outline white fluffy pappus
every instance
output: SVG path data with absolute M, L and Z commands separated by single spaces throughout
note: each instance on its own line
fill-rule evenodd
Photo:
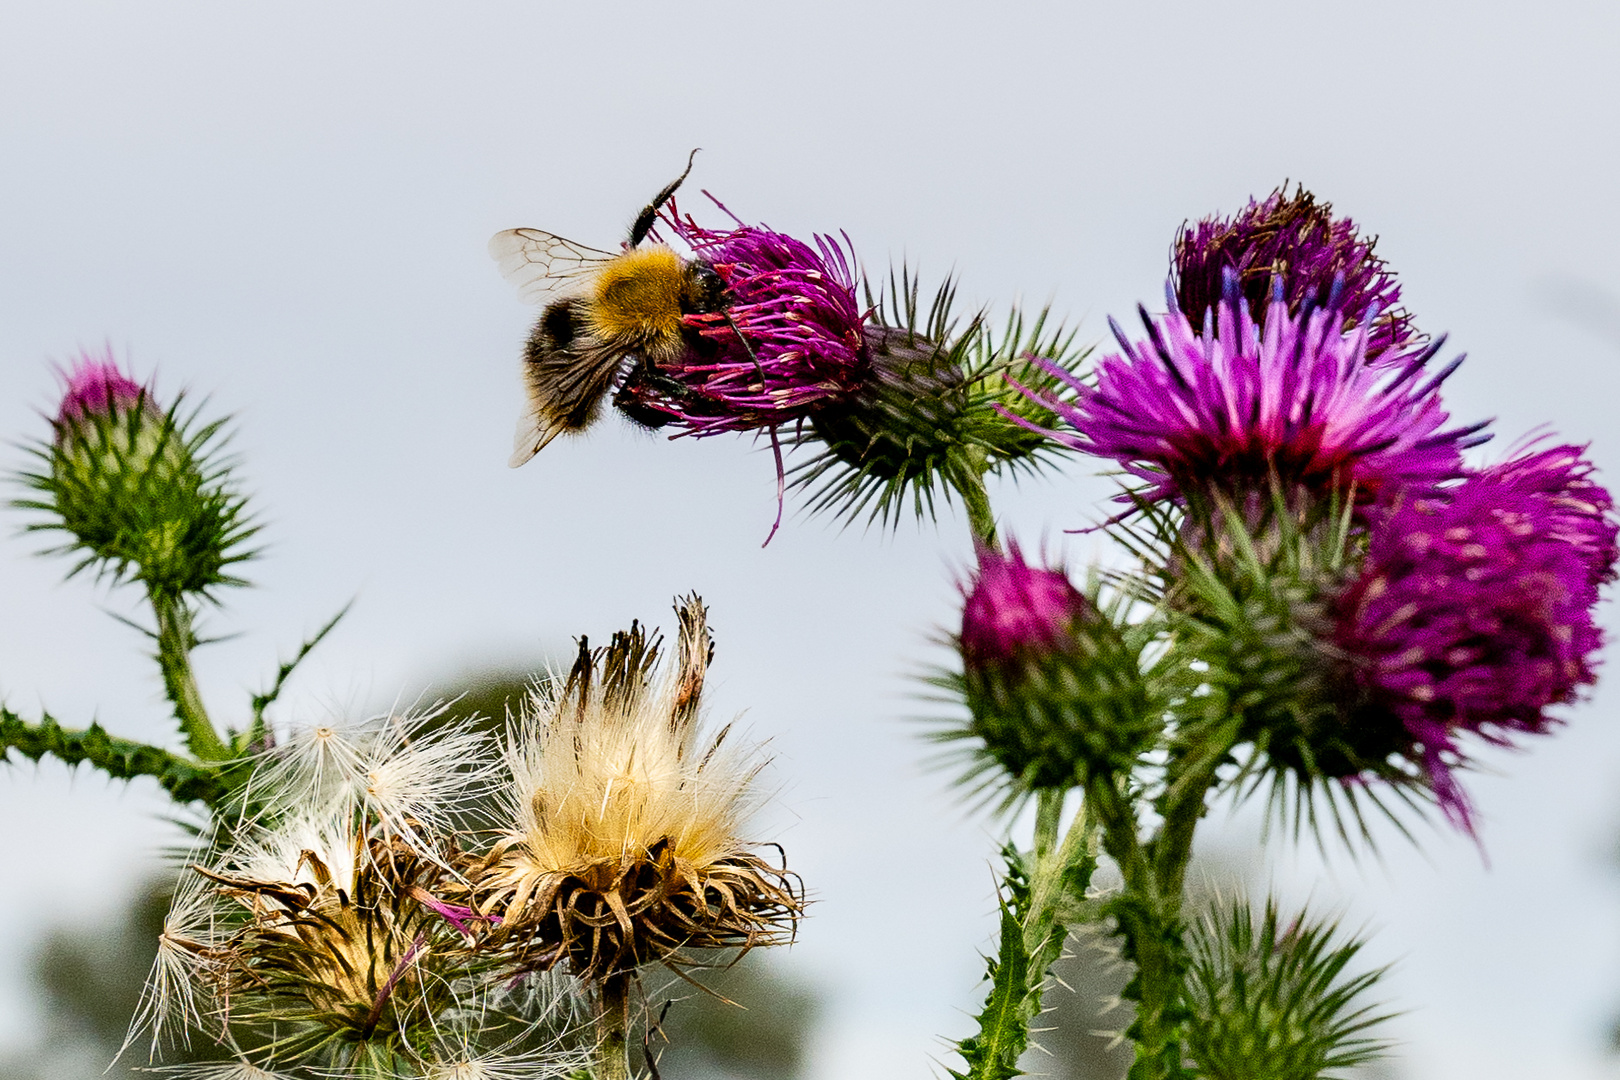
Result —
M 765 763 L 759 749 L 732 739 L 729 725 L 705 740 L 695 719 L 681 724 L 672 719 L 680 690 L 679 677 L 669 677 L 629 709 L 618 708 L 595 694 L 583 705 L 560 698 L 558 689 L 537 688 L 521 725 L 503 749 L 508 779 L 501 796 L 513 838 L 521 837 L 526 854 L 538 870 L 565 871 L 585 864 L 639 857 L 666 840 L 678 858 L 695 866 L 707 866 L 745 851 L 752 845 L 741 837 L 746 821 L 763 799 L 754 782 Z
M 263 805 L 263 815 L 274 818 L 332 812 L 374 816 L 386 837 L 398 837 L 424 855 L 434 855 L 422 833 L 452 829 L 456 817 L 476 799 L 487 784 L 493 764 L 492 741 L 465 720 L 434 730 L 432 726 L 448 706 L 441 704 L 422 712 L 396 711 L 349 728 L 331 724 L 293 729 L 282 743 L 265 752 L 255 770 L 249 796 Z

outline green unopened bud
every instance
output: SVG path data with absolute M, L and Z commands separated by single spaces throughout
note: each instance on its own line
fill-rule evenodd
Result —
M 1342 938 L 1333 923 L 1312 919 L 1307 912 L 1285 921 L 1271 902 L 1259 913 L 1244 900 L 1220 902 L 1188 929 L 1187 942 L 1191 957 L 1187 998 L 1196 1020 L 1188 1029 L 1187 1049 L 1199 1076 L 1215 1080 L 1311 1080 L 1379 1058 L 1387 1052 L 1390 1043 L 1373 1033 L 1376 1025 L 1386 1019 L 1365 996 L 1385 972 L 1381 969 L 1355 975 L 1348 970 L 1365 943 L 1354 937 Z
M 966 598 L 960 639 L 964 697 L 972 714 L 971 733 L 982 739 L 987 753 L 1024 789 L 1065 787 L 1083 782 L 1088 775 L 1124 771 L 1151 742 L 1160 727 L 1142 679 L 1139 660 L 1118 629 L 1059 571 L 1030 567 L 1014 545 L 1008 555 L 981 549 L 979 572 Z
M 154 592 L 172 596 L 204 592 L 216 585 L 235 582 L 224 569 L 251 554 L 236 549 L 254 530 L 244 519 L 242 498 L 229 490 L 227 470 L 207 454 L 221 426 L 217 423 L 195 426 L 180 417 L 178 409 L 162 410 L 146 389 L 121 372 L 109 356 L 104 359 L 82 358 L 66 375 L 67 384 L 50 443 L 35 450 L 47 468 L 23 477 L 43 497 L 20 504 L 50 513 L 55 519 L 32 527 L 67 531 L 84 557 L 77 569 L 92 566 L 117 578 L 138 578 Z

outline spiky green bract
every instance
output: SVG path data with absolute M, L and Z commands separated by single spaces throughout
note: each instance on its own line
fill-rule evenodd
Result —
M 1271 899 L 1259 913 L 1244 899 L 1216 904 L 1189 929 L 1188 997 L 1195 1016 L 1186 1046 L 1202 1080 L 1333 1080 L 1349 1069 L 1384 1055 L 1390 1044 L 1373 1032 L 1389 1015 L 1366 1001 L 1367 992 L 1383 977 L 1387 967 L 1353 975 L 1349 969 L 1366 942 L 1357 936 L 1343 936 L 1335 922 L 1315 919 L 1307 911 L 1285 920 Z
M 1143 670 L 1143 653 L 1159 629 L 1155 622 L 1126 623 L 1124 616 L 1130 600 L 1116 592 L 1105 593 L 1095 575 L 1082 591 L 1090 610 L 1072 622 L 1062 641 L 1048 648 L 1022 650 L 1004 662 L 964 662 L 961 671 L 941 671 L 930 680 L 952 700 L 962 701 L 968 708 L 967 722 L 938 731 L 933 737 L 942 742 L 967 742 L 969 757 L 963 780 L 983 790 L 1000 790 L 1007 807 L 1042 789 L 1066 790 L 1084 784 L 1089 776 L 1126 774 L 1163 728 L 1163 710 L 1154 708 Z
M 1039 356 L 1063 371 L 1073 371 L 1088 353 L 1075 345 L 1075 333 L 1052 321 L 1044 309 L 1031 320 L 1015 310 L 998 333 L 981 311 L 963 321 L 955 311 L 955 281 L 945 280 L 926 307 L 920 302 L 919 281 L 903 266 L 880 298 L 866 292 L 874 314 L 865 331 L 872 372 L 855 396 L 815 411 L 795 442 L 818 446 L 819 453 L 793 470 L 794 485 L 809 490 L 811 509 L 888 524 L 897 523 L 908 502 L 919 517 L 933 518 L 937 501 L 962 497 L 972 512 L 983 498 L 982 476 L 1007 470 L 1034 470 L 1067 451 L 1010 416 L 1040 428 L 1056 418 L 1051 410 L 1018 392 L 1012 384 L 1037 385 L 1048 398 L 1067 394 L 1061 378 L 1031 361 Z
M 133 406 L 65 416 L 53 422 L 53 438 L 28 448 L 39 464 L 19 477 L 37 495 L 14 502 L 17 506 L 42 512 L 47 518 L 28 524 L 27 529 L 66 532 L 71 539 L 50 552 L 77 555 L 69 577 L 87 570 L 115 581 L 140 580 L 154 596 L 177 598 L 194 594 L 213 599 L 221 586 L 245 584 L 234 568 L 257 553 L 247 545 L 258 530 L 231 473 L 234 461 L 226 451 L 225 419 L 202 421 L 200 408 L 188 410 L 182 396 L 166 412 L 156 408 L 144 392 Z
M 1168 571 L 1176 576 L 1172 602 L 1182 662 L 1173 667 L 1185 682 L 1183 700 L 1189 733 L 1197 739 L 1197 715 L 1238 719 L 1235 754 L 1240 767 L 1226 782 L 1244 796 L 1266 787 L 1273 817 L 1316 834 L 1327 824 L 1343 838 L 1368 837 L 1367 810 L 1374 809 L 1400 826 L 1393 805 L 1418 803 L 1431 795 L 1409 733 L 1388 710 L 1370 707 L 1354 683 L 1352 667 L 1331 643 L 1334 599 L 1358 564 L 1365 539 L 1356 529 L 1350 500 L 1299 508 L 1278 489 L 1269 500 L 1253 499 L 1241 507 L 1224 498 L 1191 506 L 1171 547 Z
M 1007 1080 L 1024 1074 L 1017 1063 L 1028 1046 L 1031 1027 L 1039 1014 L 1051 967 L 1060 958 L 1070 927 L 1080 916 L 1097 862 L 1092 822 L 1082 809 L 1060 846 L 1051 844 L 1062 799 L 1061 794 L 1042 803 L 1035 853 L 1028 856 L 1009 843 L 1002 852 L 1006 867 L 1000 899 L 1000 940 L 997 955 L 986 959 L 990 990 L 978 1018 L 978 1031 L 956 1045 L 967 1066 L 966 1071 L 948 1070 L 958 1080 Z

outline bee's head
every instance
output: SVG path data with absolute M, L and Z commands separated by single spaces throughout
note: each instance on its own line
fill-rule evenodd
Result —
M 706 314 L 721 311 L 726 307 L 729 299 L 724 280 L 706 260 L 693 259 L 686 265 L 682 290 L 681 307 L 683 314 Z

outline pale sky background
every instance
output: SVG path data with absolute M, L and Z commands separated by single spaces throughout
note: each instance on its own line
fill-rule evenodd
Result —
M 670 443 L 609 423 L 513 472 L 504 466 L 519 399 L 516 356 L 530 319 L 484 253 L 490 233 L 523 224 L 610 247 L 645 200 L 702 146 L 693 178 L 742 215 L 798 234 L 845 229 L 870 267 L 904 255 L 936 275 L 955 268 L 968 302 L 1050 301 L 1096 341 L 1140 299 L 1157 304 L 1176 226 L 1297 178 L 1379 235 L 1420 324 L 1472 357 L 1447 387 L 1455 416 L 1499 418 L 1493 454 L 1544 422 L 1591 449 L 1611 482 L 1620 481 L 1620 209 L 1620 4 L 1389 3 L 765 4 L 150 4 L 10 1 L 0 17 L 0 465 L 14 470 L 56 392 L 49 365 L 108 342 L 166 394 L 182 387 L 237 415 L 244 474 L 267 524 L 268 553 L 211 627 L 238 636 L 199 654 L 205 692 L 218 715 L 239 717 L 277 659 L 353 595 L 359 604 L 288 695 L 282 720 L 384 704 L 463 667 L 536 657 L 640 618 L 667 623 L 670 597 L 694 587 L 710 601 L 719 643 L 715 707 L 772 740 L 781 795 L 772 821 L 817 901 L 787 962 L 830 993 L 815 1080 L 913 1080 L 936 1074 L 943 1036 L 964 1035 L 993 921 L 993 824 L 966 814 L 923 761 L 910 678 L 955 610 L 953 573 L 969 556 L 964 522 L 866 532 L 792 514 L 773 544 L 759 548 L 775 510 L 770 452 L 737 437 Z M 1525 754 L 1492 756 L 1500 776 L 1474 778 L 1486 854 L 1444 829 L 1420 829 L 1422 851 L 1392 839 L 1378 859 L 1281 855 L 1275 880 L 1376 927 L 1375 956 L 1393 960 L 1407 1077 L 1444 1080 L 1620 1076 L 1602 1046 L 1620 995 L 1620 726 L 1612 687 Z M 0 771 L 0 1052 L 27 1043 L 40 1017 L 23 995 L 26 954 L 49 924 L 116 912 L 174 832 L 154 791 L 48 766 Z M 102 610 L 132 611 L 133 596 L 62 581 L 10 509 L 0 513 L 0 688 L 11 707 L 156 741 L 172 738 L 141 639 Z M 1075 475 L 994 492 L 1015 534 L 1086 559 L 1090 541 L 1061 532 L 1086 522 L 1107 484 Z M 1203 832 L 1232 853 L 1253 848 L 1256 816 L 1216 808 Z

